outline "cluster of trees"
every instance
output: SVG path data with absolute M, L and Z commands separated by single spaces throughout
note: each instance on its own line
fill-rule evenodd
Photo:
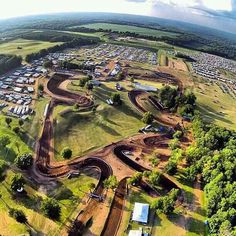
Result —
M 52 60 L 47 59 L 47 61 L 46 59 L 43 63 L 43 67 L 47 69 L 50 68 L 54 67 L 53 66 L 53 64 Z
M 187 148 L 186 153 L 186 159 L 190 166 L 186 170 L 186 175 L 189 180 L 195 180 L 198 174 L 200 175 L 203 183 L 207 199 L 207 215 L 209 218 L 209 225 L 212 235 L 220 235 L 224 232 L 236 233 L 236 168 L 235 170 L 236 162 L 236 133 L 215 125 L 206 125 L 199 116 L 196 116 L 193 122 L 193 130 L 196 141 L 194 144 Z
M 92 80 L 92 76 L 88 76 L 81 78 L 79 81 L 79 86 L 81 87 L 85 87 L 86 84 L 89 83 L 90 80 Z
M 9 213 L 10 216 L 14 218 L 17 222 L 24 224 L 28 223 L 27 222 L 27 218 L 24 212 L 21 210 L 13 208 L 10 208 Z
M 61 69 L 72 70 L 78 69 L 81 70 L 85 70 L 94 71 L 95 67 L 95 65 L 87 65 L 83 63 L 79 63 L 81 64 L 71 62 L 64 60 L 65 61 L 61 61 L 59 65 L 59 66 Z
M 114 93 L 111 95 L 111 99 L 115 105 L 121 105 L 122 103 L 121 97 L 119 93 Z
M 19 134 L 21 130 L 21 128 L 24 124 L 24 121 L 21 119 L 19 119 L 18 122 L 19 126 L 16 126 L 11 129 L 17 134 Z M 7 117 L 6 116 L 5 121 L 8 127 L 11 127 L 12 119 L 11 117 Z
M 2 180 L 4 175 L 4 173 L 7 168 L 7 163 L 5 162 L 6 161 L 0 160 L 0 180 Z
M 180 52 L 177 52 L 176 55 L 176 57 L 178 57 L 183 59 L 189 62 L 195 62 L 195 60 L 191 57 L 187 55 Z
M 156 170 L 152 170 L 154 171 L 145 171 L 143 172 L 143 176 L 145 177 L 147 181 L 151 186 L 155 188 L 156 186 L 157 188 L 160 181 L 161 175 L 161 173 Z
M 34 60 L 38 59 L 45 56 L 50 53 L 56 53 L 54 52 L 65 50 L 63 49 L 78 47 L 86 45 L 90 45 L 98 42 L 97 41 L 97 40 L 83 38 L 79 38 L 77 37 L 75 38 L 74 38 L 70 41 L 64 43 L 60 45 L 56 45 L 52 47 L 46 48 L 48 49 L 43 49 L 38 52 L 29 54 L 25 56 L 27 57 L 24 59 L 28 62 L 30 62 Z
M 48 198 L 46 199 L 42 202 L 41 209 L 46 216 L 54 220 L 59 220 L 61 215 L 61 207 L 57 201 L 55 199 L 51 198 Z
M 164 107 L 171 110 L 171 111 L 175 111 L 178 109 L 180 114 L 183 116 L 186 115 L 193 115 L 196 103 L 196 97 L 193 92 L 187 91 L 186 92 L 182 94 L 178 93 L 178 90 L 167 85 L 160 89 L 159 93 L 159 97 L 160 101 Z
M 103 181 L 103 184 L 106 189 L 112 189 L 113 191 L 117 188 L 118 184 L 118 180 L 117 180 L 116 176 L 112 175 L 111 176 Z
M 66 159 L 70 159 L 72 156 L 72 150 L 68 147 L 66 147 L 62 150 L 61 155 L 62 157 Z
M 21 174 L 16 174 L 12 176 L 11 181 L 11 190 L 12 188 L 13 192 L 17 192 L 17 190 L 24 189 L 25 183 L 26 183 L 25 180 Z
M 22 62 L 22 57 L 14 55 L 10 55 L 0 54 L 0 75 L 1 75 L 10 71 L 20 66 Z
M 27 170 L 28 169 L 32 166 L 33 162 L 33 158 L 32 154 L 28 153 L 21 155 L 16 158 L 15 161 L 14 161 L 17 167 L 23 170 Z
M 142 119 L 143 123 L 147 124 L 151 124 L 153 122 L 154 118 L 153 114 L 150 112 L 145 112 Z
M 141 172 L 136 172 L 132 177 L 128 179 L 127 183 L 134 186 L 139 185 L 142 178 L 146 178 L 145 179 L 153 188 L 158 187 L 159 181 L 160 183 L 161 173 L 156 170 L 152 170 L 154 171 L 144 171 L 143 173 Z
M 160 212 L 168 215 L 169 214 L 173 213 L 175 204 L 177 199 L 180 192 L 178 189 L 172 189 L 168 194 L 167 196 L 161 197 L 157 199 L 154 200 L 151 205 L 151 208 L 156 209 L 156 210 L 158 213 Z

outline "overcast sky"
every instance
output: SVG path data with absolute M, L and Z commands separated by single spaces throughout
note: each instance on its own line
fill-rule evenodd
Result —
M 31 15 L 47 13 L 64 12 L 109 12 L 126 13 L 153 16 L 184 21 L 192 23 L 196 23 L 226 30 L 236 33 L 236 0 L 0 0 L 1 5 L 0 12 L 0 18 L 4 19 L 17 16 Z

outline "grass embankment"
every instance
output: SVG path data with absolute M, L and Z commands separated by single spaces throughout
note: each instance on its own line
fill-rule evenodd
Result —
M 0 52 L 3 54 L 13 54 L 21 56 L 24 58 L 27 54 L 35 53 L 43 49 L 46 49 L 53 46 L 61 44 L 60 42 L 56 42 L 56 43 L 42 41 L 34 40 L 19 39 L 15 39 L 15 40 L 0 44 Z

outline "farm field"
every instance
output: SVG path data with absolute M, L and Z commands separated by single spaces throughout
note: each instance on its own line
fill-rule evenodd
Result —
M 116 24 L 102 23 L 93 23 L 91 24 L 86 24 L 79 26 L 81 27 L 85 27 L 93 29 L 97 29 L 112 30 L 121 32 L 125 32 L 127 31 L 143 35 L 150 36 L 154 36 L 158 37 L 165 36 L 170 36 L 174 38 L 175 37 L 179 35 L 176 33 L 169 32 L 152 29 L 151 29 L 140 27 L 125 25 Z
M 27 54 L 29 54 L 37 52 L 43 49 L 44 49 L 57 45 L 61 44 L 60 42 L 56 43 L 41 41 L 33 40 L 19 39 L 15 39 L 15 40 L 5 43 L 0 44 L 0 53 L 3 54 L 13 54 L 21 56 L 24 58 Z

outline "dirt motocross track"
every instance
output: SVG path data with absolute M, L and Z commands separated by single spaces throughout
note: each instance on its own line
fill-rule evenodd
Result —
M 111 175 L 118 173 L 120 182 L 116 191 L 109 214 L 101 235 L 107 235 L 111 236 L 116 235 L 121 220 L 126 192 L 126 179 L 137 171 L 142 172 L 151 169 L 141 165 L 124 154 L 124 151 L 130 151 L 138 149 L 145 153 L 150 152 L 154 146 L 160 145 L 164 140 L 166 141 L 170 138 L 166 135 L 155 134 L 139 135 L 114 143 L 83 157 L 75 157 L 72 161 L 54 162 L 53 159 L 54 153 L 52 144 L 53 136 L 53 125 L 52 116 L 54 107 L 60 103 L 72 104 L 75 103 L 82 107 L 92 107 L 93 103 L 88 97 L 66 91 L 59 88 L 60 84 L 70 77 L 60 74 L 56 74 L 48 81 L 46 91 L 52 98 L 48 108 L 44 123 L 42 134 L 36 146 L 36 159 L 33 172 L 35 178 L 42 182 L 46 179 L 54 179 L 60 176 L 64 176 L 68 173 L 78 169 L 82 169 L 88 167 L 93 167 L 98 169 L 101 174 L 100 179 L 94 193 L 99 196 L 103 196 L 105 190 L 102 182 Z M 99 206 L 101 203 L 97 200 L 91 198 L 84 209 L 79 213 L 68 232 L 68 235 L 81 235 L 89 221 L 98 214 Z M 129 96 L 132 103 L 142 112 L 146 111 L 138 101 L 138 96 L 148 96 L 148 94 L 138 91 L 130 91 Z M 179 188 L 163 174 L 161 182 L 167 191 L 173 188 Z M 147 183 L 143 182 L 140 187 L 150 195 L 155 195 L 155 192 Z M 160 116 L 157 120 L 161 123 L 174 127 L 177 122 L 167 122 L 164 116 Z M 117 168 L 117 162 L 121 166 Z M 181 84 L 179 88 L 183 88 Z

